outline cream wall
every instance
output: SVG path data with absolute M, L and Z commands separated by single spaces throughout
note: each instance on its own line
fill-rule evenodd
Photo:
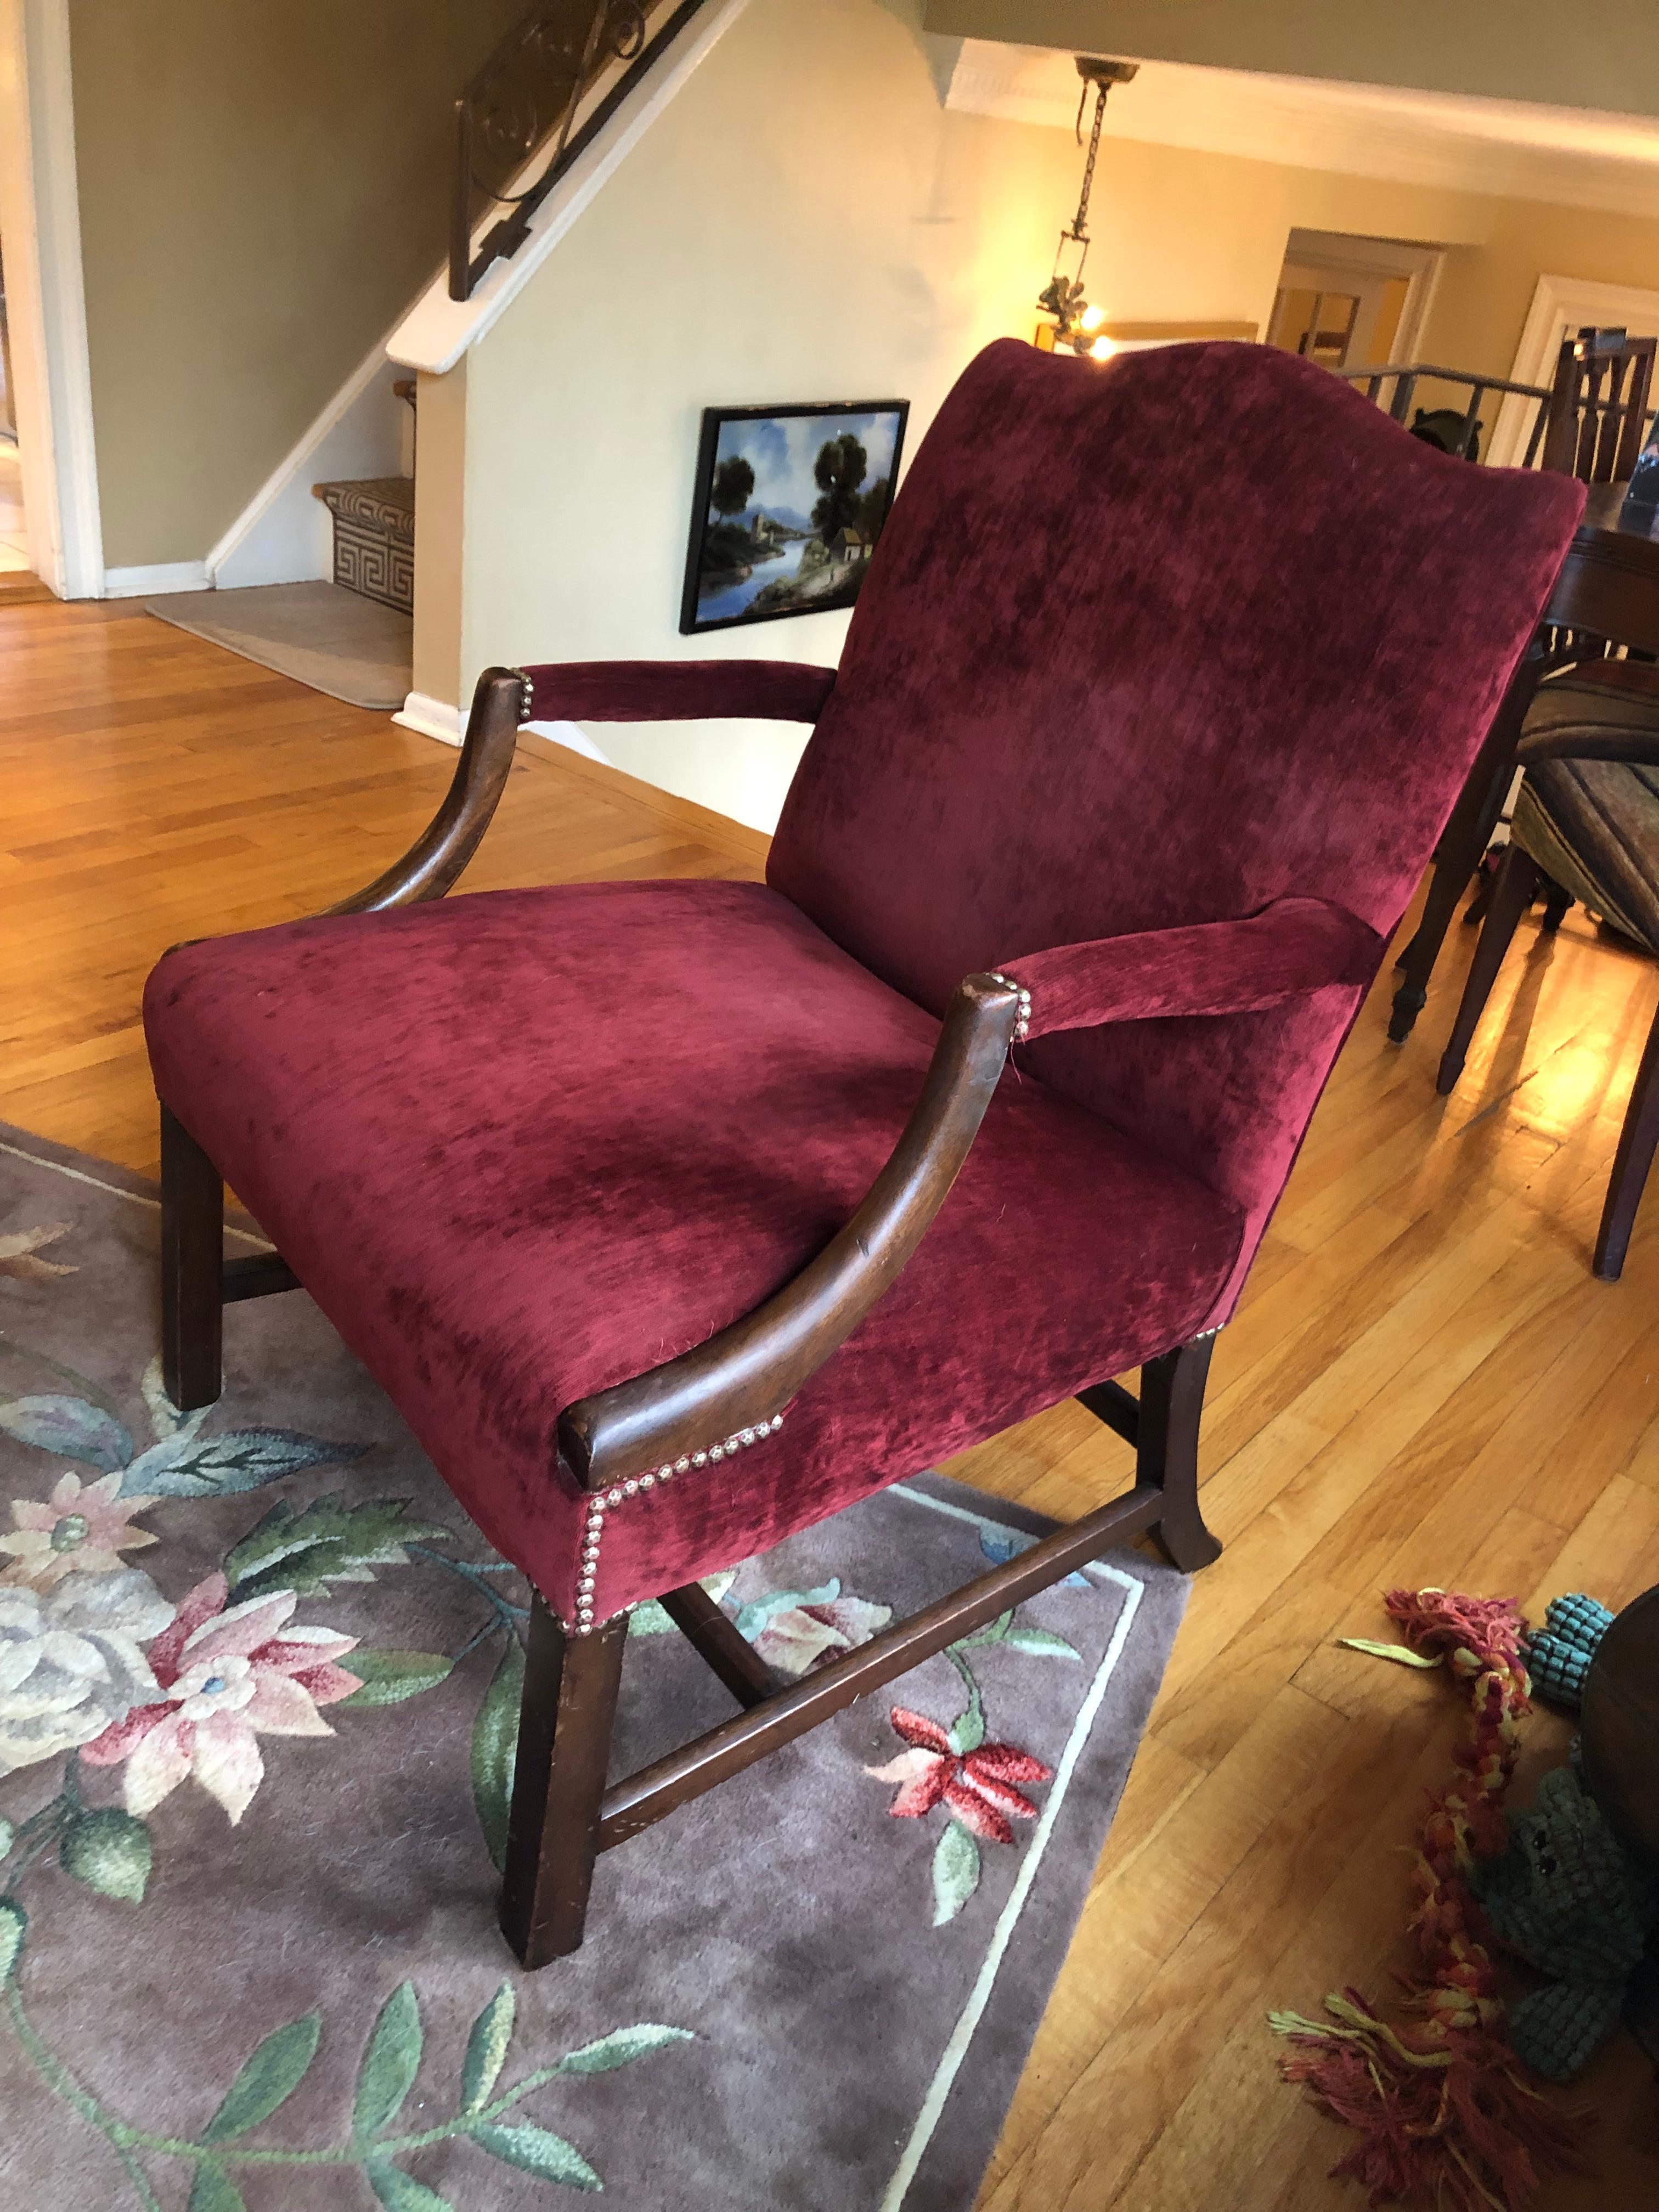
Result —
M 1068 132 L 942 111 L 915 0 L 757 0 L 467 362 L 464 441 L 447 441 L 456 477 L 433 496 L 465 516 L 459 623 L 423 665 L 439 696 L 459 699 L 491 660 L 739 654 L 834 662 L 848 618 L 826 613 L 683 640 L 676 626 L 700 413 L 705 404 L 902 396 L 912 400 L 910 451 L 961 366 L 994 336 L 1031 334 L 1059 225 L 1074 208 L 1081 158 Z M 1442 243 L 1453 248 L 1423 347 L 1428 357 L 1506 373 L 1540 270 L 1659 287 L 1659 223 L 1114 140 L 1105 143 L 1095 191 L 1090 294 L 1119 319 L 1246 319 L 1265 328 L 1289 230 L 1297 226 Z M 789 725 L 594 726 L 593 738 L 620 767 L 760 826 L 770 828 L 806 733 Z M 431 526 L 422 446 L 422 533 Z
M 76 148 L 98 475 L 108 566 L 200 560 L 434 270 L 445 249 L 454 98 L 504 27 L 524 11 L 516 0 L 70 0 Z

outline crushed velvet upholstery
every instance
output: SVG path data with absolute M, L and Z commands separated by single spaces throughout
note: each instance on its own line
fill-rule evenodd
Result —
M 783 1282 L 854 1211 L 915 1101 L 945 1000 L 963 975 L 1005 965 L 1048 1005 L 1054 1031 L 1018 1047 L 957 1185 L 912 1261 L 762 1447 L 633 1500 L 610 1516 L 597 1602 L 601 1614 L 744 1555 L 890 1480 L 1225 1319 L 1332 1063 L 1553 579 L 1584 496 L 1571 479 L 1471 469 L 1413 441 L 1328 373 L 1270 349 L 1204 344 L 1097 365 L 1000 343 L 969 367 L 924 441 L 870 565 L 838 672 L 731 663 L 531 670 L 535 714 L 588 718 L 819 711 L 759 888 L 707 883 L 550 889 L 294 926 L 179 950 L 151 978 L 145 1015 L 159 1092 L 274 1236 L 299 1276 L 386 1387 L 485 1529 L 568 1614 L 580 1499 L 554 1447 L 563 1407 L 696 1344 Z
M 145 1006 L 158 1087 L 406 1417 L 473 1517 L 562 1609 L 572 1593 L 581 1504 L 554 1470 L 553 1429 L 562 1407 L 699 1344 L 790 1279 L 852 1212 L 896 1139 L 921 1087 L 938 1030 L 932 1017 L 860 967 L 778 894 L 757 884 L 668 882 L 482 894 L 383 915 L 307 921 L 179 949 L 156 969 Z M 797 1399 L 781 1431 L 757 1449 L 635 1500 L 611 1516 L 597 1598 L 605 1612 L 764 1547 L 890 1475 L 911 1471 L 1201 1328 L 1237 1257 L 1239 1209 L 1037 1082 L 1000 1085 L 957 1184 L 898 1284 Z
M 526 719 L 616 721 L 722 718 L 815 721 L 835 681 L 835 670 L 807 665 L 741 659 L 659 663 L 566 663 L 527 669 L 532 686 L 532 714 Z
M 1272 902 L 1260 915 L 1237 921 L 1167 929 L 1036 952 L 1000 964 L 1000 972 L 1030 992 L 1031 1003 L 1024 1027 L 1027 1037 L 1112 1022 L 1257 1012 L 1311 991 L 1343 985 L 1359 987 L 1374 973 L 1382 942 L 1369 927 L 1325 901 L 1285 898 Z

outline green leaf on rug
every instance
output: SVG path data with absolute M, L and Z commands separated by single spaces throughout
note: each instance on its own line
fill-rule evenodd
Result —
M 948 1730 L 948 1739 L 952 1751 L 961 1756 L 977 1749 L 984 1741 L 985 1729 L 981 1700 L 975 1686 L 969 1705 Z
M 453 1669 L 453 1661 L 446 1655 L 426 1652 L 365 1650 L 360 1646 L 350 1654 L 350 1672 L 359 1677 L 363 1686 L 338 1702 L 343 1707 L 386 1706 L 404 1701 L 442 1682 Z
M 840 1577 L 834 1577 L 821 1586 L 808 1589 L 774 1591 L 744 1606 L 737 1617 L 738 1630 L 745 1638 L 753 1642 L 778 1612 L 832 1603 L 841 1596 L 842 1586 Z
M 15 1832 L 13 1823 L 0 1816 L 0 1859 L 3 1859 L 11 1850 L 15 1837 Z
M 412 1984 L 405 1979 L 383 2003 L 366 2049 L 355 2091 L 352 2128 L 354 2138 L 362 2140 L 380 2132 L 397 2116 L 415 2080 L 422 2056 L 422 2037 L 417 2000 Z
M 14 1899 L 0 1899 L 0 1984 L 3 1984 L 15 1969 L 27 1925 L 27 1917 L 23 1909 Z
M 212 1410 L 211 1403 L 185 1412 L 175 1407 L 166 1391 L 160 1355 L 151 1359 L 141 1380 L 141 1390 L 156 1439 L 161 1442 L 181 1433 L 194 1437 Z
M 538 2127 L 526 2124 L 509 2127 L 485 2127 L 476 2130 L 473 2139 L 489 2153 L 504 2162 L 537 2176 L 576 2188 L 599 2191 L 603 2186 L 599 2176 L 568 2141 Z
M 514 1764 L 516 1754 L 520 1705 L 525 1675 L 525 1653 L 515 1638 L 509 1640 L 477 1716 L 471 1736 L 471 1765 L 475 1808 L 492 1861 L 499 1872 L 504 1866 Z
M 205 2163 L 198 2167 L 188 2202 L 187 2212 L 246 2212 L 244 2199 L 222 2167 Z
M 67 1827 L 59 1846 L 59 1862 L 66 1872 L 100 1894 L 135 1903 L 142 1901 L 152 1864 L 152 1839 L 146 1823 L 118 1808 L 111 1808 L 78 1813 Z
M 1034 1656 L 1052 1656 L 1080 1662 L 1081 1653 L 1064 1638 L 1039 1628 L 1023 1626 L 1011 1629 L 1003 1640 L 1008 1649 Z
M 231 1495 L 255 1489 L 319 1464 L 351 1464 L 368 1449 L 367 1445 L 334 1442 L 279 1429 L 253 1428 L 209 1437 L 179 1433 L 149 1448 L 126 1468 L 119 1495 L 149 1494 L 191 1498 Z
M 629 1609 L 629 1637 L 673 1633 L 677 1626 L 659 1600 L 642 1601 Z M 730 1570 L 702 1578 L 701 1586 L 716 1604 L 720 1604 L 736 1579 L 736 1570 Z
M 557 2072 L 567 2075 L 592 2074 L 615 2069 L 667 2045 L 694 2040 L 693 2032 L 645 2021 L 620 2028 L 564 2056 L 557 2063 Z
M 1010 1608 L 979 1631 L 958 1641 L 948 1648 L 953 1650 L 961 1650 L 1001 1643 L 1006 1639 L 1014 1617 L 1014 1608 Z
M 379 2203 L 389 2212 L 453 2212 L 449 2202 L 396 2166 L 381 2160 L 369 2160 L 365 2166 L 366 2175 Z
M 199 2139 L 204 2144 L 222 2142 L 257 2126 L 278 2108 L 301 2081 L 316 2052 L 320 2033 L 320 2014 L 313 2012 L 265 2036 L 246 2063 Z
M 132 1457 L 133 1442 L 126 1429 L 109 1413 L 85 1400 L 58 1394 L 41 1394 L 0 1402 L 0 1431 L 51 1453 L 94 1465 L 105 1474 L 125 1468 Z
M 934 1852 L 932 1869 L 935 1905 L 933 1926 L 939 1927 L 956 1917 L 975 1892 L 980 1879 L 981 1860 L 977 1840 L 960 1821 L 953 1819 L 942 1834 Z
M 234 1602 L 280 1588 L 305 1596 L 324 1590 L 331 1581 L 373 1582 L 373 1566 L 408 1565 L 408 1542 L 447 1540 L 452 1532 L 434 1522 L 404 1520 L 410 1501 L 405 1498 L 378 1498 L 348 1506 L 339 1492 L 316 1498 L 298 1512 L 286 1501 L 280 1501 L 226 1554 L 225 1569 Z
M 480 2109 L 487 2101 L 506 2058 L 514 2024 L 516 2001 L 512 1982 L 505 1980 L 474 2021 L 470 2033 L 462 2066 L 461 2112 L 470 2114 Z

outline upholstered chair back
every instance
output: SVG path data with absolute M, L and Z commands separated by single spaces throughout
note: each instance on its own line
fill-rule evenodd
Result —
M 835 686 L 794 779 L 772 849 L 769 878 L 863 963 L 934 1011 L 963 975 L 1050 945 L 1249 915 L 1280 894 L 1336 901 L 1384 935 L 1399 922 L 1548 588 L 1580 489 L 1566 479 L 1477 468 L 1416 441 L 1329 373 L 1271 348 L 1211 343 L 1093 362 L 1047 356 L 1012 339 L 988 347 L 957 383 L 920 447 L 866 576 Z M 1358 1004 L 1356 991 L 1334 988 L 1292 1007 L 1222 1018 L 1145 1021 L 1048 1037 L 1024 1049 L 1026 1065 L 1046 1082 L 1200 1176 L 1244 1208 L 1246 1265 Z

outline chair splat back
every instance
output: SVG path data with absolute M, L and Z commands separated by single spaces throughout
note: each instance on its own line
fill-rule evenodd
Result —
M 1285 894 L 1330 898 L 1386 936 L 1401 917 L 1547 591 L 1584 495 L 1562 478 L 1468 467 L 1413 440 L 1336 378 L 1275 349 L 1211 343 L 1121 357 L 1107 366 L 1045 355 L 1011 339 L 988 348 L 946 399 L 900 492 L 856 610 L 836 683 L 794 780 L 772 850 L 769 879 L 875 972 L 936 1012 L 962 975 L 1046 946 L 1247 915 Z M 1144 1022 L 1050 1038 L 1024 1048 L 1034 1073 L 1244 1206 L 1246 1265 L 1357 1003 L 1343 988 L 1291 1008 L 1224 1018 Z

